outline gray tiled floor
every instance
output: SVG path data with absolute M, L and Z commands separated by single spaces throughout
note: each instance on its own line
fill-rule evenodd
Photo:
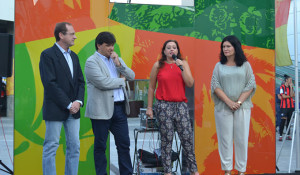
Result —
M 13 117 L 0 117 L 0 160 L 7 166 L 11 169 L 13 169 L 13 122 Z M 158 143 L 154 140 L 157 140 L 157 133 L 148 133 L 145 135 L 141 132 L 138 139 L 138 144 L 137 144 L 140 149 L 142 145 L 145 150 L 149 149 L 153 150 L 153 149 L 158 147 Z M 291 146 L 292 141 L 286 141 L 283 148 L 282 153 L 279 160 L 277 164 L 280 171 L 279 173 L 284 173 L 288 172 L 290 152 Z M 113 137 L 111 137 L 111 162 L 110 166 L 112 175 L 119 175 L 118 171 L 117 154 L 114 143 Z M 133 130 L 139 126 L 139 118 L 128 118 L 131 142 L 131 155 L 135 154 L 134 153 L 134 145 L 135 145 L 134 141 Z M 291 172 L 295 172 L 295 165 L 296 159 L 293 151 L 293 155 L 291 167 Z M 276 144 L 277 156 L 281 145 L 284 142 L 278 142 L 278 133 L 276 133 L 276 140 L 277 140 Z M 7 175 L 7 173 L 0 171 L 0 175 Z M 1 165 L 0 168 L 4 169 Z M 5 133 L 6 142 L 4 136 Z M 3 129 L 2 127 L 3 124 Z M 7 147 L 8 144 L 8 149 Z M 132 158 L 133 160 L 133 155 Z
M 279 159 L 277 163 L 277 167 L 278 167 L 280 171 L 277 171 L 277 173 L 288 173 L 289 168 L 290 164 L 290 157 L 292 141 L 290 140 L 286 140 L 285 142 L 281 141 L 278 141 L 279 137 L 279 132 L 276 132 L 276 157 L 278 157 L 281 147 L 282 147 L 282 150 Z M 296 163 L 295 148 L 296 145 L 294 143 L 294 148 L 292 154 L 291 168 L 290 171 L 291 173 L 295 172 L 296 167 Z M 291 135 L 292 133 L 292 129 L 294 128 L 291 128 Z M 285 130 L 284 133 L 285 135 Z M 283 147 L 281 146 L 283 145 Z
M 0 117 L 0 159 L 9 169 L 13 170 L 13 127 L 13 118 L 11 117 Z M 0 170 L 0 175 L 5 175 L 8 174 L 4 172 Z M 4 169 L 4 167 L 0 165 L 0 169 Z

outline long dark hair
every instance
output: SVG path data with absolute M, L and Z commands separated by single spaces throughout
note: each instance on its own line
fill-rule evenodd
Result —
M 176 44 L 178 51 L 177 58 L 183 60 L 182 56 L 181 55 L 179 45 L 177 41 L 175 40 L 167 40 L 163 45 L 161 53 L 161 57 L 159 61 L 159 67 L 158 67 L 159 69 L 163 67 L 165 63 L 164 63 L 167 59 L 166 54 L 165 56 L 164 51 L 166 47 L 166 45 L 170 42 L 174 42 Z
M 237 37 L 233 35 L 229 35 L 231 36 L 226 36 L 222 41 L 221 45 L 220 60 L 221 64 L 226 64 L 228 60 L 227 61 L 227 57 L 224 55 L 223 48 L 223 43 L 227 41 L 231 43 L 235 50 L 235 58 L 234 60 L 237 66 L 239 66 L 239 67 L 243 65 L 243 63 L 247 61 L 247 59 L 241 47 L 241 43 Z

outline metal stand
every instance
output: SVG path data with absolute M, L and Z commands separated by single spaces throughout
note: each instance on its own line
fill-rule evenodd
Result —
M 146 129 L 140 128 L 136 128 L 134 129 L 135 147 L 134 151 L 133 168 L 133 174 L 139 175 L 140 173 L 138 169 L 135 172 L 135 166 L 138 162 L 138 151 L 137 147 L 138 135 L 140 133 L 159 132 L 158 128 L 150 128 Z M 174 139 L 176 147 L 176 150 L 178 154 L 178 157 L 176 161 L 175 170 L 171 172 L 173 173 L 171 174 L 176 174 L 178 166 L 181 173 L 182 169 L 180 157 L 181 149 L 182 149 L 181 144 L 178 143 L 178 139 L 179 139 L 176 132 L 174 132 Z
M 0 160 L 0 165 L 2 165 L 5 169 L 5 170 L 1 168 L 0 167 L 0 171 L 6 172 L 7 173 L 13 175 L 13 171 L 11 170 Z
M 292 159 L 293 145 L 294 147 L 295 134 L 297 123 L 297 113 L 294 111 L 292 115 L 291 119 L 285 134 L 284 133 L 283 142 L 280 148 L 279 153 L 276 159 L 276 167 L 278 170 L 279 171 L 277 164 L 279 160 L 281 153 L 283 147 L 286 140 L 287 135 L 289 130 L 292 123 L 292 120 L 293 122 L 293 127 L 292 136 L 292 141 L 290 153 L 290 157 L 289 166 L 288 173 L 290 173 Z M 293 121 L 293 120 L 293 118 L 295 120 Z

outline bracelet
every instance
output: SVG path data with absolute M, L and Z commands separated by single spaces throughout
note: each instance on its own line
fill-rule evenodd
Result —
M 152 109 L 152 107 L 147 107 L 147 109 Z
M 242 105 L 242 102 L 241 101 L 237 101 L 238 104 Z

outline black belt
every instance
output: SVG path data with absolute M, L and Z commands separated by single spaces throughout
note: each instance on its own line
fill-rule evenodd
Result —
M 116 101 L 115 100 L 114 105 L 123 105 L 124 103 L 124 101 Z

